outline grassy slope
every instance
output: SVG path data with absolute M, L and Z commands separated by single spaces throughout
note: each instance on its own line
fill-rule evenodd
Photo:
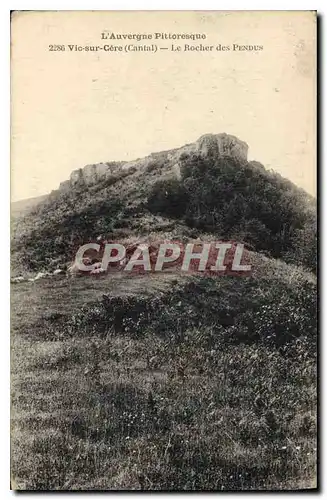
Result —
M 286 355 L 274 345 L 260 340 L 247 344 L 229 341 L 230 329 L 212 322 L 208 307 L 235 307 L 232 315 L 259 296 L 275 289 L 281 276 L 286 276 L 290 289 L 301 286 L 312 277 L 276 262 L 264 290 L 255 280 L 267 274 L 267 268 L 256 278 L 215 281 L 208 289 L 200 319 L 204 323 L 201 328 L 185 325 L 192 314 L 192 295 L 184 297 L 183 307 L 190 308 L 179 313 L 178 292 L 171 304 L 155 313 L 161 321 L 150 329 L 150 318 L 143 329 L 140 320 L 125 324 L 124 331 L 116 332 L 112 326 L 103 327 L 100 307 L 94 301 L 104 293 L 121 297 L 136 296 L 136 300 L 148 304 L 153 296 L 165 297 L 172 288 L 174 278 L 139 277 L 92 280 L 85 278 L 70 279 L 64 278 L 12 285 L 12 468 L 13 486 L 18 489 L 203 489 L 233 490 L 244 489 L 291 489 L 315 487 L 316 442 L 315 414 L 316 402 L 315 358 L 308 355 L 307 343 L 315 341 L 302 335 L 298 341 L 291 343 Z M 91 301 L 88 312 L 99 316 L 90 331 L 80 326 L 75 331 L 68 328 L 85 303 Z M 164 334 L 159 335 L 158 326 L 163 326 Z
M 45 200 L 46 199 L 48 195 L 41 195 L 41 196 L 25 199 L 14 202 L 11 203 L 11 217 L 15 218 L 20 217 L 25 215 L 34 207 Z
M 312 311 L 315 277 L 304 269 L 250 251 L 254 272 L 251 278 L 205 280 L 203 288 L 186 291 L 189 279 L 177 280 L 172 276 L 104 277 L 99 279 L 58 277 L 33 283 L 27 282 L 12 285 L 12 485 L 18 489 L 285 489 L 314 488 L 316 473 L 316 399 L 315 320 Z M 13 221 L 13 274 L 26 273 L 25 264 L 32 273 L 41 268 L 53 269 L 74 258 L 71 249 L 66 249 L 73 228 L 85 238 L 95 238 L 100 234 L 119 239 L 217 239 L 217 234 L 207 234 L 178 220 L 151 213 L 143 206 L 151 187 L 165 171 L 164 162 L 157 158 L 143 170 L 135 169 L 87 188 L 80 186 L 68 193 L 54 193 L 40 205 L 32 208 L 27 218 Z

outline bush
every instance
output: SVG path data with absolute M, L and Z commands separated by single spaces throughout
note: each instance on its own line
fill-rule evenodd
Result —
M 313 200 L 303 191 L 276 173 L 266 171 L 255 163 L 242 162 L 230 157 L 199 156 L 194 155 L 184 155 L 181 159 L 181 180 L 173 179 L 155 183 L 148 198 L 148 208 L 153 212 L 181 218 L 190 226 L 214 233 L 226 239 L 239 239 L 255 246 L 256 250 L 263 250 L 275 257 L 282 257 L 294 262 L 301 263 L 313 269 L 316 251 L 315 246 L 310 244 L 308 249 L 308 241 L 315 237 L 315 212 Z
M 203 342 L 202 332 L 207 331 L 206 343 L 211 344 L 219 343 L 230 344 L 257 344 L 272 345 L 284 349 L 298 338 L 306 338 L 311 346 L 310 353 L 314 355 L 316 348 L 316 288 L 314 284 L 303 281 L 300 287 L 294 289 L 291 284 L 276 283 L 272 284 L 271 280 L 232 277 L 206 278 L 200 277 L 174 286 L 166 295 L 149 298 L 140 296 L 114 297 L 105 296 L 97 302 L 83 306 L 81 310 L 71 318 L 68 329 L 72 335 L 101 336 L 123 333 L 138 338 L 150 333 L 178 344 L 185 340 L 185 332 L 189 330 L 199 331 Z
M 170 179 L 166 180 L 162 180 L 155 183 L 148 198 L 148 207 L 152 212 L 157 213 L 166 214 L 172 217 L 181 217 L 185 212 L 188 201 L 188 197 L 186 191 L 178 180 L 174 179 Z

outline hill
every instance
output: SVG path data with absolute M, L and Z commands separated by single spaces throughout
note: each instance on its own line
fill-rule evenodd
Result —
M 37 270 L 65 264 L 73 259 L 76 247 L 101 235 L 113 239 L 136 238 L 144 235 L 162 238 L 203 238 L 206 233 L 221 239 L 236 239 L 249 244 L 252 249 L 265 252 L 268 256 L 282 258 L 288 262 L 300 264 L 312 270 L 316 268 L 316 231 L 315 200 L 289 181 L 272 171 L 268 171 L 258 162 L 247 162 L 248 146 L 237 138 L 226 134 L 202 136 L 197 142 L 176 149 L 152 154 L 145 158 L 130 162 L 113 162 L 89 165 L 72 173 L 69 180 L 62 183 L 59 188 L 29 210 L 27 214 L 14 222 L 12 247 L 15 264 L 22 269 Z
M 141 160 L 87 166 L 77 171 L 55 191 L 13 222 L 13 273 L 53 269 L 73 261 L 77 245 L 99 238 L 123 240 L 174 239 L 179 241 L 229 239 L 246 242 L 253 273 L 249 276 L 182 276 L 166 273 L 131 275 L 110 273 L 96 277 L 62 274 L 12 284 L 11 383 L 12 405 L 11 416 L 12 486 L 21 490 L 214 490 L 218 491 L 311 489 L 317 486 L 317 418 L 317 289 L 316 284 L 315 201 L 309 195 L 259 163 L 247 161 L 247 145 L 233 136 L 223 134 L 202 136 L 196 143 L 174 150 L 153 154 Z
M 41 195 L 41 196 L 25 199 L 14 202 L 11 203 L 11 216 L 14 220 L 15 219 L 19 217 L 22 217 L 28 213 L 32 208 L 39 204 L 46 199 L 48 195 Z

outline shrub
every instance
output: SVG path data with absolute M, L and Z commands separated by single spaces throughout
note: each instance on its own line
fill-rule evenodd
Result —
M 188 197 L 186 191 L 178 180 L 174 179 L 170 179 L 166 180 L 161 180 L 156 182 L 153 187 L 148 198 L 148 208 L 153 212 L 166 214 L 173 217 L 181 217 L 185 212 L 188 201 Z
M 260 168 L 254 163 L 242 162 L 230 157 L 198 156 L 194 154 L 181 157 L 181 180 L 173 179 L 154 183 L 148 198 L 148 208 L 153 212 L 183 218 L 188 225 L 206 231 L 212 232 L 226 239 L 240 239 L 255 246 L 256 250 L 263 250 L 275 257 L 283 257 L 313 268 L 316 251 L 314 245 L 308 244 L 315 232 L 314 202 L 305 192 L 277 174 Z

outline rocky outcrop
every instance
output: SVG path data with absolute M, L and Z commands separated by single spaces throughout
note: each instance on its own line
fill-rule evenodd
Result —
M 80 184 L 92 185 L 111 176 L 115 171 L 119 171 L 121 169 L 125 162 L 109 162 L 107 163 L 91 164 L 84 167 L 76 170 L 71 173 L 70 179 L 62 182 L 59 187 L 59 191 L 67 191 L 73 186 Z
M 235 158 L 241 161 L 247 161 L 248 149 L 248 145 L 234 136 L 224 133 L 219 134 L 207 134 L 200 137 L 196 142 L 175 150 L 169 155 L 169 159 L 172 163 L 171 170 L 177 177 L 180 177 L 179 159 L 180 160 L 181 155 L 194 153 L 206 156 L 211 155 L 217 157 L 227 156 Z
M 161 174 L 174 176 L 178 178 L 180 174 L 179 164 L 181 155 L 193 153 L 200 154 L 205 156 L 212 155 L 217 157 L 224 156 L 234 157 L 241 161 L 247 161 L 248 145 L 234 136 L 224 133 L 219 134 L 207 134 L 200 137 L 196 142 L 183 146 L 179 148 L 158 153 L 153 153 L 145 158 L 127 162 L 111 162 L 88 165 L 72 172 L 69 180 L 61 183 L 59 189 L 62 191 L 66 191 L 77 185 L 92 185 L 119 174 L 119 172 L 128 171 L 141 173 L 147 170 L 152 163 L 162 170 Z
M 217 135 L 209 134 L 201 136 L 195 144 L 196 146 L 196 150 L 202 154 L 207 155 L 211 154 L 217 156 L 228 156 L 236 158 L 242 161 L 247 161 L 248 145 L 234 136 L 223 133 Z

